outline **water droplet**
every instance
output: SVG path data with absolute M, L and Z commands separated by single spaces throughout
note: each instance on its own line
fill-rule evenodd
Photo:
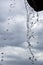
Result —
M 36 43 L 39 44 L 39 42 Z
M 14 8 L 15 7 L 14 4 L 10 4 L 10 8 Z
M 9 24 L 9 23 L 8 22 L 8 24 Z
M 29 39 L 31 39 L 31 36 L 29 36 Z
M 34 59 L 34 56 L 33 57 Z
M 34 62 L 31 63 L 34 65 Z
M 7 19 L 10 20 L 10 18 Z
M 4 56 L 1 57 L 4 58 Z
M 30 44 L 29 40 L 28 42 L 27 40 L 28 44 Z
M 30 23 L 33 24 L 33 22 Z
M 31 60 L 31 57 L 29 57 L 29 60 Z
M 2 58 L 1 61 L 4 61 Z
M 6 40 L 6 38 L 3 39 Z
M 34 60 L 37 61 L 37 59 Z
M 28 45 L 31 46 L 31 44 Z
M 8 31 L 8 29 L 5 30 Z
M 3 52 L 0 54 L 5 54 Z

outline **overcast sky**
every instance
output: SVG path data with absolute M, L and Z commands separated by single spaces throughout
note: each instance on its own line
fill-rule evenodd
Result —
M 26 28 L 26 11 L 24 3 L 24 0 L 15 0 L 15 3 L 14 0 L 0 0 L 0 65 L 2 64 L 3 65 L 32 65 L 29 59 L 28 58 L 28 54 L 30 57 L 30 54 L 27 48 L 28 45 L 26 41 L 27 40 L 26 33 L 27 33 Z M 43 11 L 41 12 L 39 12 L 39 20 L 40 20 L 38 24 L 37 23 L 34 30 L 39 33 L 36 35 L 38 36 L 38 40 L 39 44 L 36 44 L 34 40 L 34 44 L 32 41 L 33 49 L 33 51 L 35 55 L 36 59 L 37 57 L 37 62 L 36 60 L 35 65 L 43 65 Z M 1 56 L 2 58 L 1 52 L 4 52 L 4 60 L 5 61 L 1 62 Z M 13 9 L 10 4 L 12 4 L 13 3 L 12 7 L 13 5 Z

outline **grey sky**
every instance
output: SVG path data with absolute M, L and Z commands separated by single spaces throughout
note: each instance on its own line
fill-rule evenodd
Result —
M 31 63 L 28 58 L 28 53 L 30 57 L 30 53 L 27 52 L 27 47 L 28 45 L 26 41 L 27 40 L 26 33 L 27 32 L 26 29 L 26 12 L 24 2 L 24 0 L 15 0 L 15 4 L 16 2 L 15 6 L 16 7 L 12 9 L 11 8 L 12 12 L 9 12 L 10 8 L 9 6 L 11 2 L 9 1 L 11 0 L 0 0 L 0 61 L 1 59 L 1 52 L 4 52 L 4 60 L 3 64 L 6 65 L 31 65 Z M 39 12 L 39 16 L 40 22 L 35 26 L 37 27 L 33 29 L 37 32 L 38 30 L 38 34 L 36 35 L 40 38 L 38 38 L 39 44 L 35 44 L 35 40 L 33 44 L 33 41 L 32 44 L 34 47 L 33 46 L 33 51 L 35 55 L 35 56 L 37 59 L 36 65 L 39 65 L 37 64 L 42 65 L 43 65 L 43 61 L 42 63 L 43 59 L 43 11 L 41 12 Z M 7 19 L 10 18 L 10 20 Z M 1 65 L 1 60 L 0 63 Z

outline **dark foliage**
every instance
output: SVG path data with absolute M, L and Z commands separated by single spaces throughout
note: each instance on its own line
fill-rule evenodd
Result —
M 39 12 L 37 11 L 42 11 L 43 9 L 43 0 L 27 0 L 28 4 L 36 11 Z

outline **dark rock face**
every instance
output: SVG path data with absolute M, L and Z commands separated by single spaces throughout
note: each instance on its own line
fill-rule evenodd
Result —
M 37 11 L 42 11 L 43 9 L 43 0 L 27 0 L 28 4 L 36 11 L 39 12 Z

